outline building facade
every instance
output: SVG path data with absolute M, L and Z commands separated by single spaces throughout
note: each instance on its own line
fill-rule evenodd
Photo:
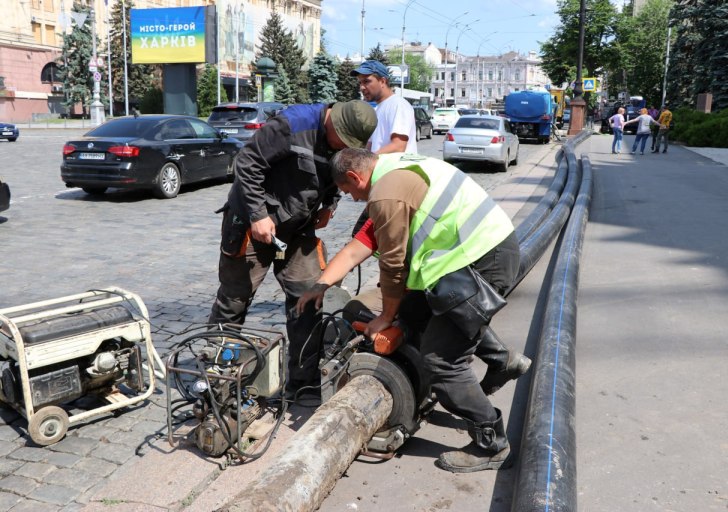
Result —
M 63 88 L 56 76 L 58 66 L 62 66 L 63 32 L 71 30 L 73 0 L 16 0 L 3 2 L 3 15 L 0 19 L 0 121 L 23 122 L 60 115 L 62 111 Z M 312 59 L 319 49 L 321 0 L 134 0 L 134 8 L 186 7 L 217 4 L 218 16 L 218 52 L 221 74 L 224 82 L 235 82 L 236 73 L 240 84 L 247 84 L 250 78 L 259 36 L 273 9 L 281 15 L 285 28 L 292 31 L 308 58 Z M 105 59 L 107 52 L 107 14 L 119 0 L 86 0 L 82 2 L 94 9 L 97 36 L 101 42 L 96 54 Z M 99 68 L 102 73 L 101 84 L 103 88 L 109 79 L 105 68 Z
M 458 55 L 448 51 L 449 56 L 447 60 L 443 58 L 437 67 L 431 85 L 431 92 L 439 105 L 463 105 L 473 107 L 486 108 L 497 103 L 502 103 L 505 96 L 512 92 L 546 86 L 550 82 L 540 65 L 540 60 L 534 51 L 524 55 L 512 52 L 497 56 L 479 56 L 473 57 Z

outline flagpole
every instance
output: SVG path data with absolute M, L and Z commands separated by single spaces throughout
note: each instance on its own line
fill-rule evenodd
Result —
M 127 49 L 127 42 L 126 19 L 126 15 L 125 2 L 126 1 L 122 0 L 122 16 L 123 38 L 124 62 L 124 82 L 125 104 L 125 115 L 128 116 L 129 114 L 129 106 L 128 83 L 128 78 Z
M 108 0 L 105 0 L 106 13 L 107 31 L 107 53 L 108 85 L 109 92 L 108 96 L 109 100 L 109 117 L 112 118 L 113 116 L 113 101 L 112 78 L 111 55 L 110 32 L 110 18 L 108 8 Z

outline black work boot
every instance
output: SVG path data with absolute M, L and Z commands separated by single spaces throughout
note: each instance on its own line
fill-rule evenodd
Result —
M 510 453 L 510 446 L 504 430 L 502 415 L 500 409 L 495 409 L 498 415 L 496 420 L 492 422 L 475 423 L 468 421 L 468 431 L 473 441 L 462 449 L 441 454 L 436 462 L 437 467 L 456 473 L 466 473 L 492 469 L 499 469 L 506 461 Z
M 509 381 L 516 379 L 527 372 L 531 364 L 531 360 L 519 352 L 507 348 L 500 340 L 493 330 L 488 325 L 476 348 L 475 355 L 485 362 L 489 367 L 480 385 L 487 396 L 493 394 Z

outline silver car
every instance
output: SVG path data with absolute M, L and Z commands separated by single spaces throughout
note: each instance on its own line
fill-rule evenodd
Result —
M 517 164 L 519 148 L 519 141 L 517 137 L 512 131 L 509 120 L 498 116 L 488 115 L 467 115 L 459 118 L 454 127 L 447 133 L 443 145 L 443 160 L 447 162 L 466 161 L 475 161 L 492 162 L 498 164 L 501 171 L 506 171 L 510 163 Z

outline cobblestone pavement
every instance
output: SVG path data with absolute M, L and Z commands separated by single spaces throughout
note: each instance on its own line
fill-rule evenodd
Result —
M 142 191 L 112 191 L 100 198 L 88 196 L 79 189 L 66 189 L 60 179 L 61 148 L 65 140 L 82 134 L 82 130 L 25 130 L 14 144 L 0 143 L 0 172 L 13 191 L 11 207 L 0 218 L 0 308 L 19 305 L 109 286 L 124 288 L 141 296 L 150 312 L 155 346 L 162 357 L 178 339 L 171 334 L 205 322 L 217 287 L 217 266 L 220 218 L 213 212 L 223 204 L 230 185 L 224 181 L 184 187 L 177 199 L 159 200 Z M 137 448 L 166 430 L 165 395 L 159 390 L 149 402 L 70 428 L 64 440 L 49 447 L 36 447 L 26 434 L 27 422 L 10 408 L 0 406 L 0 510 L 25 511 L 80 510 L 97 488 L 117 470 L 137 457 Z M 283 295 L 274 279 L 269 276 L 259 291 L 247 321 L 284 331 Z M 328 246 L 330 256 L 348 241 L 351 227 L 363 207 L 344 197 L 331 224 L 319 233 Z M 469 167 L 468 172 L 488 191 L 512 175 Z M 542 146 L 521 146 L 520 166 L 543 157 Z M 437 158 L 441 151 L 441 137 L 420 141 L 420 152 Z M 369 264 L 362 273 L 365 283 L 375 277 L 375 268 Z M 343 284 L 353 289 L 358 282 L 352 274 Z

